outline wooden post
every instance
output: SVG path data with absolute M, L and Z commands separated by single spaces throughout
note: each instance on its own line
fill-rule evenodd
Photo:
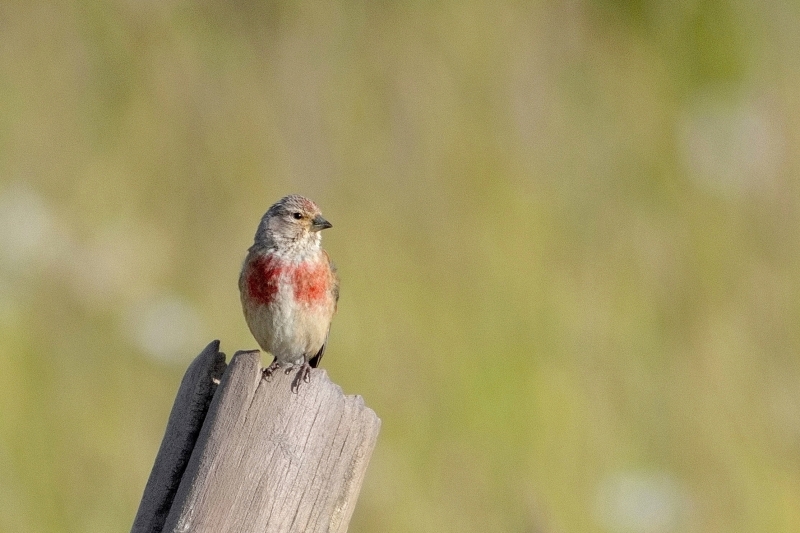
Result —
M 321 368 L 312 370 L 310 383 L 302 383 L 298 394 L 290 392 L 295 373 L 276 372 L 269 382 L 261 379 L 260 354 L 256 352 L 236 352 L 215 389 L 220 369 L 218 343 L 212 343 L 190 366 L 180 388 L 165 434 L 133 526 L 132 533 L 225 532 L 346 532 L 380 427 L 380 420 L 359 396 L 345 396 Z M 201 381 L 213 395 L 204 417 L 186 416 L 211 396 L 183 390 L 197 391 Z M 186 461 L 188 442 L 191 456 Z M 200 417 L 200 428 L 193 422 Z

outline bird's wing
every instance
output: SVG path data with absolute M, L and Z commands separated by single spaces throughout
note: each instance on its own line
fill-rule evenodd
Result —
M 329 255 L 323 250 L 325 256 L 330 268 L 331 281 L 330 290 L 332 295 L 334 299 L 334 314 L 338 306 L 339 292 L 340 283 L 336 267 L 330 259 Z
M 335 314 L 338 306 L 339 292 L 339 279 L 336 268 L 330 259 L 329 255 L 323 250 L 325 257 L 328 262 L 330 269 L 331 282 L 329 290 L 334 300 L 334 309 L 333 313 Z M 330 325 L 329 325 L 325 340 L 322 346 L 316 355 L 309 359 L 309 364 L 312 368 L 316 368 L 319 364 L 326 348 L 330 331 Z
M 309 365 L 313 368 L 317 368 L 324 354 L 327 344 L 330 330 L 330 326 L 329 326 L 324 343 L 316 355 L 309 360 Z

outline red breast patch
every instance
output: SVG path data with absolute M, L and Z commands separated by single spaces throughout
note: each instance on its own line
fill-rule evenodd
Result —
M 274 258 L 261 256 L 255 259 L 250 266 L 246 280 L 248 290 L 250 298 L 263 305 L 267 305 L 273 302 L 281 283 L 291 283 L 295 300 L 309 304 L 324 301 L 329 290 L 330 282 L 329 272 L 325 264 L 313 263 L 302 263 L 298 265 L 289 266 Z
M 307 303 L 312 303 L 320 301 L 324 299 L 328 290 L 329 284 L 329 279 L 328 272 L 325 264 L 316 264 L 302 263 L 293 269 L 292 274 L 293 291 L 295 299 Z
M 247 277 L 247 285 L 250 297 L 264 305 L 271 303 L 278 290 L 278 286 L 281 275 L 284 269 L 279 263 L 271 257 L 264 257 L 262 256 L 255 259 L 251 265 Z

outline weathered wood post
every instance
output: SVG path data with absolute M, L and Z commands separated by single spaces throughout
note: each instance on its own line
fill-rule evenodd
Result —
M 185 374 L 169 419 L 165 433 L 133 525 L 132 533 L 222 532 L 346 532 L 380 427 L 380 420 L 359 396 L 345 396 L 321 368 L 312 370 L 310 383 L 302 383 L 298 395 L 291 392 L 292 375 L 277 371 L 268 383 L 261 379 L 260 354 L 256 352 L 237 352 L 226 369 L 224 355 L 218 351 L 219 341 L 214 341 L 196 358 Z

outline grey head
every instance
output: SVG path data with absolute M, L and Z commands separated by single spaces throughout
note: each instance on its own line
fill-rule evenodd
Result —
M 320 231 L 327 228 L 331 228 L 332 224 L 325 219 L 316 203 L 300 195 L 294 194 L 283 197 L 270 207 L 261 220 L 255 235 L 253 249 L 272 249 L 289 251 L 313 248 L 318 248 L 321 240 Z

